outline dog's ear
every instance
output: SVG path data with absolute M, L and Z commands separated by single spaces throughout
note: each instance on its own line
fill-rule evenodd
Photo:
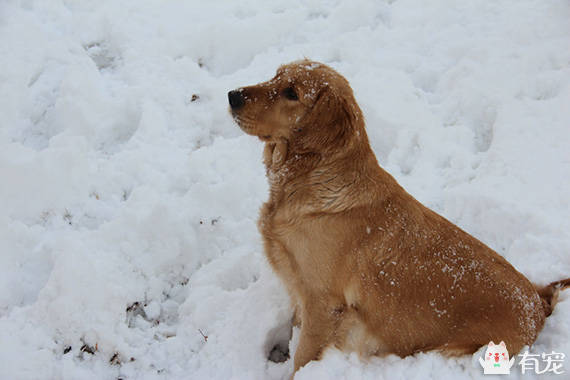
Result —
M 315 102 L 308 114 L 304 117 L 300 123 L 300 127 L 295 130 L 297 136 L 297 140 L 302 150 L 316 152 L 337 148 L 339 144 L 343 144 L 347 142 L 349 136 L 355 133 L 357 121 L 361 116 L 352 96 L 348 99 L 344 96 L 338 94 L 330 86 L 325 86 L 319 93 Z

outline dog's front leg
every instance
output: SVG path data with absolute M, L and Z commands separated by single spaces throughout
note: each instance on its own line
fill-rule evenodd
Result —
M 335 343 L 336 330 L 342 319 L 343 308 L 338 306 L 334 307 L 334 303 L 316 302 L 316 304 L 303 304 L 301 332 L 298 346 L 294 358 L 294 373 L 309 362 L 313 360 L 318 360 L 326 348 Z
M 275 240 L 268 237 L 269 233 L 265 232 L 263 223 L 260 223 L 260 228 L 264 237 L 264 246 L 267 259 L 275 272 L 282 281 L 288 292 L 293 310 L 292 324 L 295 326 L 299 326 L 301 322 L 300 308 L 298 302 L 296 287 L 300 285 L 301 281 L 298 275 L 300 271 L 293 257 L 282 244 Z M 262 215 L 264 209 L 262 207 Z

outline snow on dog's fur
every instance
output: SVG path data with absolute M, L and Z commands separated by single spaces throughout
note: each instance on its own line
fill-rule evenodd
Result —
M 471 353 L 492 340 L 505 342 L 513 353 L 534 342 L 553 306 L 559 288 L 570 286 L 570 278 L 538 289 L 502 257 L 478 240 L 420 203 L 404 190 L 378 163 L 368 141 L 362 114 L 347 80 L 326 65 L 305 60 L 281 66 L 275 77 L 266 82 L 232 91 L 228 94 L 233 117 L 244 132 L 258 137 L 265 142 L 264 160 L 270 185 L 270 198 L 262 207 L 259 223 L 268 260 L 289 291 L 301 329 L 300 341 L 294 358 L 296 370 L 320 356 L 331 344 L 343 350 L 353 350 L 365 355 L 394 353 L 403 357 L 419 351 L 436 350 L 453 355 Z

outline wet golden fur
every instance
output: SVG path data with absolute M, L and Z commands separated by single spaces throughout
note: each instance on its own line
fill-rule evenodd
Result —
M 540 291 L 502 257 L 478 240 L 418 202 L 379 166 L 369 144 L 362 115 L 347 80 L 326 65 L 304 60 L 281 66 L 272 80 L 238 90 L 244 104 L 232 110 L 233 117 L 244 132 L 258 137 L 265 142 L 264 161 L 270 186 L 269 200 L 262 206 L 259 224 L 269 262 L 288 290 L 301 327 L 300 340 L 294 359 L 295 371 L 311 360 L 319 358 L 325 348 L 332 346 L 369 355 L 392 353 L 403 356 L 426 350 L 439 350 L 446 354 L 471 353 L 491 341 L 505 341 L 510 352 L 518 352 L 523 346 L 533 344 L 549 313 L 558 288 L 570 285 L 570 280 L 554 283 Z

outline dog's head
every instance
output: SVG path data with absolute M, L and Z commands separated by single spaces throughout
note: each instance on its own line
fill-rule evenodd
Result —
M 298 152 L 324 152 L 346 144 L 355 136 L 364 136 L 364 125 L 361 112 L 354 99 L 352 90 L 347 80 L 331 68 L 323 64 L 307 60 L 303 60 L 281 66 L 271 80 L 251 86 L 239 88 L 228 93 L 229 102 L 232 116 L 243 131 L 267 142 L 287 142 L 289 149 Z

